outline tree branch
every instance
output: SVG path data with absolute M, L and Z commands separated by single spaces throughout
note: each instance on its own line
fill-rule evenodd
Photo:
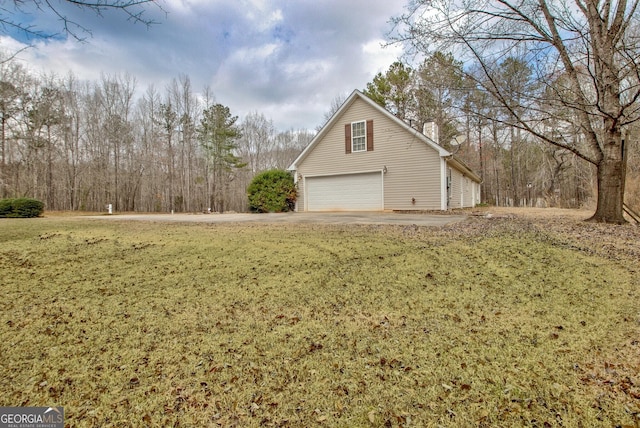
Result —
M 0 7 L 0 32 L 9 33 L 11 29 L 21 32 L 29 38 L 51 38 L 60 34 L 50 34 L 37 30 L 34 26 L 26 25 L 13 18 L 19 13 L 25 13 L 24 6 L 30 4 L 43 13 L 52 13 L 62 24 L 62 33 L 70 36 L 79 41 L 87 40 L 81 34 L 91 35 L 91 30 L 76 20 L 70 18 L 61 8 L 60 2 L 75 6 L 81 9 L 89 10 L 101 17 L 108 11 L 121 11 L 126 15 L 128 20 L 148 26 L 158 24 L 152 19 L 144 19 L 145 6 L 154 6 L 163 11 L 161 0 L 59 0 L 58 4 L 50 0 L 13 0 L 13 11 L 8 7 Z

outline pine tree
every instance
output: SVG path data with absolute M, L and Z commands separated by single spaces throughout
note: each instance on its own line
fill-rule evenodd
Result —
M 206 154 L 208 161 L 208 199 L 214 211 L 223 212 L 228 198 L 228 189 L 230 182 L 234 180 L 236 171 L 247 165 L 234 153 L 237 149 L 237 140 L 242 136 L 236 124 L 238 117 L 231 115 L 229 108 L 220 104 L 216 104 L 204 110 L 198 131 L 200 142 Z

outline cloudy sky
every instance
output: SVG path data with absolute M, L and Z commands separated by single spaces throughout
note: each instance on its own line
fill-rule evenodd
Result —
M 30 42 L 35 46 L 19 54 L 19 58 L 35 71 L 52 71 L 63 76 L 71 69 L 79 78 L 97 81 L 101 74 L 129 73 L 135 77 L 141 94 L 151 83 L 162 93 L 170 80 L 186 74 L 191 80 L 194 90 L 200 92 L 206 85 L 211 88 L 218 102 L 230 107 L 232 114 L 242 117 L 251 112 L 258 112 L 273 120 L 279 130 L 304 128 L 313 129 L 319 124 L 336 96 L 349 94 L 353 89 L 363 89 L 376 73 L 386 70 L 401 54 L 399 46 L 383 47 L 386 33 L 391 29 L 389 19 L 402 13 L 406 0 L 160 0 L 163 10 L 152 6 L 146 8 L 144 17 L 159 23 L 150 27 L 132 23 L 121 13 L 104 13 L 102 17 L 67 6 L 62 6 L 69 17 L 90 29 L 92 33 L 83 44 L 68 36 Z M 61 30 L 61 22 L 52 14 L 30 10 L 26 7 L 16 16 L 23 23 L 36 29 L 53 33 Z M 0 38 L 0 49 L 9 50 L 19 48 L 26 40 L 22 34 L 5 32 Z

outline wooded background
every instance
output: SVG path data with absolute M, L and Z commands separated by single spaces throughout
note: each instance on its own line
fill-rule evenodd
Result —
M 178 77 L 161 92 L 150 86 L 141 95 L 131 75 L 103 75 L 98 82 L 79 81 L 72 73 L 64 77 L 35 75 L 15 61 L 6 61 L 0 65 L 0 110 L 2 146 L 0 183 L 2 197 L 28 196 L 42 200 L 47 210 L 71 210 L 104 211 L 109 203 L 117 211 L 174 212 L 245 211 L 248 207 L 246 189 L 253 176 L 263 170 L 286 167 L 311 140 L 315 132 L 307 130 L 276 130 L 271 120 L 256 111 L 239 120 L 225 106 L 215 103 L 213 95 L 206 90 L 203 95 L 196 95 L 187 75 Z
M 482 177 L 482 201 L 490 205 L 507 206 L 548 206 L 572 208 L 593 207 L 596 195 L 596 170 L 593 165 L 566 149 L 552 145 L 522 130 L 505 104 L 523 116 L 535 117 L 541 110 L 554 111 L 552 106 L 529 106 L 531 96 L 541 89 L 534 76 L 533 65 L 515 56 L 505 56 L 491 76 L 493 84 L 499 86 L 506 99 L 500 104 L 477 83 L 479 78 L 472 69 L 463 70 L 463 63 L 449 53 L 434 52 L 415 68 L 398 61 L 383 73 L 378 73 L 365 89 L 367 95 L 397 116 L 419 129 L 427 122 L 434 121 L 440 129 L 440 144 L 458 156 Z M 628 158 L 626 200 L 629 205 L 638 207 L 640 203 L 640 157 L 637 140 L 638 126 L 629 126 L 626 144 Z M 559 121 L 540 119 L 541 135 L 572 142 L 577 146 L 584 137 L 577 121 L 568 128 Z
M 244 211 L 248 209 L 246 189 L 254 175 L 267 169 L 287 167 L 311 140 L 322 123 L 314 130 L 277 130 L 266 114 L 255 111 L 242 118 L 236 117 L 207 90 L 195 92 L 187 75 L 181 75 L 161 90 L 151 87 L 141 90 L 131 75 L 103 75 L 99 81 L 81 81 L 71 73 L 63 77 L 36 73 L 11 58 L 0 61 L 0 116 L 1 126 L 0 197 L 28 196 L 42 200 L 47 210 L 105 211 L 108 203 L 117 211 L 169 212 Z M 461 64 L 449 54 L 435 53 L 414 69 L 400 62 L 393 64 L 387 72 L 378 74 L 367 86 L 364 93 L 419 130 L 426 121 L 435 120 L 441 131 L 441 144 L 453 152 L 483 177 L 482 202 L 496 205 L 580 207 L 594 204 L 595 168 L 569 151 L 547 144 L 510 125 L 507 112 L 491 105 L 484 94 L 466 83 L 460 72 Z M 638 129 L 633 127 L 627 136 L 628 157 L 626 202 L 637 210 L 640 206 L 640 155 L 637 141 Z M 527 89 L 527 65 L 514 59 L 502 63 L 500 79 L 512 86 L 513 104 L 518 106 L 518 95 Z M 337 110 L 347 94 L 338 95 L 321 122 Z M 569 138 L 580 138 L 580 132 L 556 129 L 549 123 L 547 133 L 562 132 Z

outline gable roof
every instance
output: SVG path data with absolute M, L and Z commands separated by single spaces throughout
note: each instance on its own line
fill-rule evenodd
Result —
M 292 163 L 288 170 L 296 170 L 298 163 L 304 159 L 313 149 L 329 130 L 335 125 L 339 118 L 358 98 L 377 111 L 382 114 L 431 147 L 438 152 L 440 156 L 445 156 L 450 155 L 450 153 L 423 134 L 412 128 L 403 121 L 392 114 L 358 90 L 354 90 L 337 111 L 331 117 L 309 144 Z
M 298 170 L 297 165 L 307 157 L 307 156 L 323 138 L 328 131 L 333 127 L 342 115 L 357 99 L 361 100 L 374 109 L 402 128 L 414 138 L 422 142 L 436 151 L 440 157 L 446 157 L 451 161 L 460 169 L 476 181 L 481 182 L 480 178 L 474 172 L 458 159 L 454 157 L 453 153 L 449 152 L 430 138 L 417 130 L 411 127 L 406 123 L 375 102 L 360 91 L 356 89 L 350 95 L 335 113 L 331 117 L 307 146 L 286 170 L 293 171 Z

